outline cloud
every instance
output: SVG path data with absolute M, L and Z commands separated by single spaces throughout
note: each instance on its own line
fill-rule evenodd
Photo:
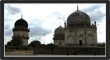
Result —
M 21 12 L 21 9 L 17 7 L 14 7 L 10 5 L 5 5 L 5 9 L 7 10 L 8 14 L 14 15 Z
M 10 29 L 10 25 L 5 25 L 5 35 L 7 36 L 11 36 L 12 34 L 12 30 Z
M 43 27 L 37 26 L 33 26 L 35 27 L 30 27 L 31 31 L 30 32 L 30 37 L 35 36 L 43 36 L 43 34 L 47 34 L 51 33 L 51 30 L 45 29 Z
M 46 29 L 42 27 L 42 21 L 37 19 L 32 20 L 29 24 L 30 26 L 30 28 L 29 26 L 30 30 L 29 36 L 31 37 L 36 36 L 43 36 L 43 34 L 48 34 L 52 32 L 50 29 Z
M 89 15 L 92 22 L 95 21 L 97 22 L 97 31 L 98 35 L 97 33 L 98 42 L 101 43 L 106 42 L 106 27 L 105 29 L 106 25 L 106 12 L 105 8 L 107 6 L 98 5 L 94 5 L 94 6 L 83 9 L 81 10 L 87 13 L 89 14 L 87 15 Z M 104 6 L 104 9 L 101 8 L 103 8 Z M 103 11 L 104 11 L 104 12 L 103 13 Z M 102 38 L 102 36 L 103 36 L 103 37 Z
M 17 7 L 13 7 L 12 5 L 6 4 L 4 6 L 4 28 L 5 30 L 4 31 L 6 36 L 10 36 L 11 38 L 12 34 L 12 29 L 13 25 L 11 25 L 15 23 L 14 19 L 16 18 L 16 14 L 20 13 L 21 11 L 21 9 Z
M 87 8 L 81 10 L 89 14 L 91 21 L 95 21 L 99 22 L 103 20 L 102 19 L 107 15 L 100 10 L 100 8 L 103 6 L 99 5 L 94 5 L 94 6 Z
M 51 15 L 51 17 L 55 17 L 55 18 L 60 20 L 65 21 L 65 19 L 66 19 L 64 15 L 58 12 L 53 12 Z
M 14 25 L 15 22 L 14 21 L 10 16 L 11 15 L 6 15 L 4 19 L 4 28 L 5 30 L 4 31 L 6 36 L 10 36 L 11 38 L 12 33 L 12 29 Z
M 100 5 L 94 5 L 94 6 L 82 9 L 83 11 L 88 12 L 92 12 L 97 9 L 101 7 Z
M 6 30 L 5 33 L 6 36 L 11 36 L 12 34 L 12 30 L 10 29 L 8 30 Z

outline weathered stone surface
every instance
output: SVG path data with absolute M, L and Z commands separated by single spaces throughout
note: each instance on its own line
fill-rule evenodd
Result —
M 28 33 L 29 33 L 28 24 L 23 18 L 20 19 L 15 22 L 15 25 L 13 29 L 13 37 L 16 36 L 17 37 L 21 37 L 23 42 L 23 46 L 28 46 L 28 40 L 29 38 Z
M 58 46 L 78 46 L 76 45 L 81 46 L 93 46 L 97 45 L 97 31 L 96 22 L 93 23 L 95 24 L 91 24 L 90 18 L 89 15 L 86 14 L 86 13 L 79 10 L 76 11 L 68 16 L 67 20 L 67 24 L 65 23 L 64 22 L 65 27 L 63 29 L 60 25 L 56 30 L 55 28 L 54 36 L 53 41 L 54 39 L 54 44 Z
M 49 55 L 105 55 L 105 48 L 93 47 L 57 47 L 51 48 L 41 47 L 37 47 L 33 50 L 33 54 L 40 55 L 46 55 L 44 54 Z

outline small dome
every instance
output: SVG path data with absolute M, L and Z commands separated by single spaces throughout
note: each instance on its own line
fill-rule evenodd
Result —
M 56 28 L 54 33 L 57 34 L 64 34 L 64 28 L 60 26 L 57 28 Z
M 23 28 L 21 27 L 25 28 L 28 28 L 28 24 L 25 20 L 21 18 L 22 19 L 20 19 L 15 22 L 15 28 L 19 27 Z
M 69 15 L 68 20 L 67 18 L 67 23 L 73 23 L 77 21 L 82 22 L 80 21 L 84 22 L 87 21 L 85 22 L 90 22 L 90 18 L 89 15 L 84 12 L 83 12 L 79 10 L 76 11 Z

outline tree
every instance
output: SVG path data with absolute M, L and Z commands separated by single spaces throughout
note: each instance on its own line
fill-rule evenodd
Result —
M 12 42 L 11 40 L 12 46 L 23 46 L 23 42 L 21 38 L 22 37 L 13 37 Z
M 54 44 L 52 43 L 48 44 L 46 45 L 48 46 L 54 46 Z
M 7 46 L 13 46 L 18 47 L 19 46 L 23 46 L 23 42 L 21 38 L 22 37 L 13 37 L 11 41 L 7 43 Z
M 11 42 L 10 40 L 7 44 L 7 46 L 11 46 Z
M 34 47 L 40 45 L 42 43 L 39 41 L 33 41 L 28 45 Z
M 101 47 L 105 47 L 105 43 L 98 43 L 98 46 Z
M 49 47 L 55 47 L 57 46 L 52 43 L 51 43 L 46 45 Z

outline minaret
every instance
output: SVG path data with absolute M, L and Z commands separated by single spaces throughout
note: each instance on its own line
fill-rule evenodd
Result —
M 77 6 L 77 12 L 79 9 L 77 4 Z
M 23 46 L 28 46 L 28 38 L 29 40 L 28 34 L 30 30 L 28 29 L 28 25 L 27 21 L 22 18 L 22 14 L 21 16 L 21 19 L 19 19 L 15 22 L 13 30 L 13 37 L 20 37 L 21 38 L 23 42 Z
M 22 13 L 21 15 L 21 20 L 22 18 Z
M 61 23 L 60 21 L 60 25 L 61 27 Z
M 66 22 L 64 22 L 65 27 L 66 29 Z

